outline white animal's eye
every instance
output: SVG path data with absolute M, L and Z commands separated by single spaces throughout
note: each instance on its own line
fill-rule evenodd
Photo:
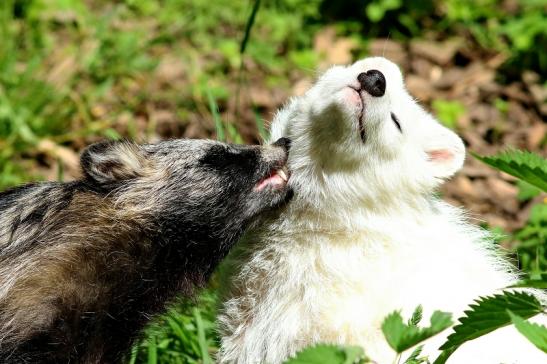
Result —
M 393 121 L 400 132 L 402 133 L 402 129 L 400 123 L 398 119 L 394 113 L 391 113 L 391 117 L 392 121 Z

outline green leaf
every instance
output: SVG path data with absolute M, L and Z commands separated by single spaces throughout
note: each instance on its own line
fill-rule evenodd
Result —
M 412 315 L 407 324 L 409 326 L 416 326 L 421 322 L 423 314 L 423 309 L 422 305 L 418 305 Z
M 528 322 L 522 318 L 512 313 L 511 311 L 507 310 L 512 322 L 520 333 L 524 335 L 525 337 L 537 347 L 544 352 L 547 353 L 547 327 L 537 324 Z
M 519 201 L 528 201 L 539 195 L 541 192 L 539 189 L 522 180 L 518 180 L 517 183 L 518 190 L 518 194 L 517 197 Z
M 419 356 L 422 353 L 423 345 L 418 345 L 413 351 L 407 359 L 405 360 L 404 364 L 418 364 L 425 363 L 426 359 L 422 357 L 421 359 Z
M 547 289 L 547 272 L 541 272 L 543 273 L 534 274 L 527 278 L 523 279 L 512 285 L 507 288 L 521 288 L 523 287 L 530 288 Z
M 452 325 L 451 314 L 439 311 L 434 312 L 430 319 L 430 327 L 422 328 L 416 326 L 404 324 L 400 312 L 396 311 L 386 317 L 382 325 L 382 330 L 389 344 L 397 353 L 401 353 L 421 342 L 442 331 Z
M 536 154 L 528 151 L 511 150 L 494 156 L 480 156 L 472 152 L 473 156 L 483 162 L 497 169 L 514 176 L 528 183 L 537 187 L 547 193 L 547 160 Z
M 534 225 L 541 225 L 546 222 L 547 222 L 547 204 L 543 203 L 545 204 L 538 204 L 533 206 L 530 212 L 529 220 L 528 223 Z
M 434 364 L 441 364 L 445 362 L 452 352 L 464 343 L 482 336 L 511 323 L 511 319 L 507 313 L 508 309 L 524 318 L 529 318 L 543 311 L 543 307 L 536 297 L 526 292 L 506 292 L 497 295 L 482 297 L 474 301 L 477 303 L 470 305 L 470 310 L 465 311 L 465 315 L 457 320 L 461 323 L 453 327 L 454 332 L 448 336 L 447 340 L 439 349 L 445 351 L 434 362 Z
M 362 348 L 354 346 L 349 346 L 343 347 L 334 345 L 320 344 L 315 346 L 309 347 L 299 352 L 293 357 L 284 362 L 284 364 L 345 364 L 364 363 L 370 361 L 366 357 Z

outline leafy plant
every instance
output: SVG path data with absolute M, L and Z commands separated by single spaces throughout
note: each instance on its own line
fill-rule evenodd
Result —
M 209 289 L 201 293 L 196 301 L 184 301 L 173 307 L 153 323 L 145 332 L 146 338 L 137 345 L 128 361 L 132 363 L 146 363 L 150 364 L 165 363 L 202 364 L 212 363 L 211 352 L 218 347 L 218 340 L 216 336 L 214 320 L 216 315 L 217 296 L 214 290 Z
M 428 363 L 428 359 L 425 357 L 420 357 L 420 355 L 423 349 L 423 345 L 418 345 L 413 351 L 410 355 L 405 361 L 404 364 L 415 364 Z
M 370 360 L 366 357 L 362 348 L 354 346 L 341 346 L 321 344 L 315 346 L 309 347 L 296 354 L 295 357 L 291 358 L 284 362 L 284 364 L 311 364 L 315 363 L 336 364 L 360 364 L 370 362 Z
M 438 117 L 443 124 L 448 127 L 452 129 L 456 129 L 458 119 L 466 112 L 464 105 L 458 101 L 452 101 L 436 99 L 432 103 L 432 107 Z
M 425 328 L 421 328 L 411 323 L 409 324 L 405 324 L 400 313 L 398 312 L 393 312 L 386 317 L 382 325 L 382 331 L 389 345 L 399 354 L 442 331 L 452 325 L 451 314 L 439 311 L 435 311 L 430 319 L 430 326 Z
M 547 327 L 538 324 L 532 323 L 526 321 L 521 317 L 514 314 L 508 310 L 508 313 L 510 317 L 512 322 L 515 326 L 518 331 L 522 334 L 531 342 L 537 347 L 544 352 L 547 353 Z
M 373 22 L 377 22 L 383 19 L 387 11 L 398 9 L 402 6 L 402 0 L 377 0 L 375 1 L 371 1 L 366 7 L 366 13 L 369 19 Z
M 537 274 L 543 272 L 547 271 L 547 247 L 545 243 L 547 240 L 547 204 L 535 204 L 531 209 L 529 218 L 525 226 L 515 232 L 514 237 L 519 243 L 516 247 L 516 251 L 518 255 L 520 267 L 523 271 Z
M 459 324 L 453 327 L 453 333 L 449 335 L 446 341 L 440 348 L 443 352 L 434 362 L 434 364 L 440 364 L 445 363 L 449 356 L 464 343 L 477 338 L 509 324 L 512 322 L 508 313 L 508 309 L 523 318 L 529 318 L 544 311 L 542 305 L 535 296 L 525 292 L 505 292 L 502 294 L 498 294 L 477 299 L 475 304 L 470 305 L 470 310 L 465 311 L 465 316 L 458 319 Z
M 533 186 L 528 183 L 518 179 L 517 184 L 518 190 L 518 194 L 517 198 L 521 201 L 528 201 L 537 196 L 542 192 L 538 188 Z
M 533 274 L 529 276 L 510 286 L 509 288 L 528 288 L 547 289 L 547 273 L 541 273 L 537 274 Z
M 516 177 L 546 192 L 547 192 L 547 162 L 545 159 L 534 153 L 520 150 L 512 150 L 493 156 L 482 156 L 472 153 L 474 157 L 487 164 L 493 167 Z
M 492 156 L 482 156 L 472 153 L 479 160 L 499 170 L 519 178 L 518 184 L 519 188 L 519 198 L 525 201 L 534 197 L 542 191 L 547 192 L 547 160 L 536 154 L 531 152 L 516 150 L 511 150 L 500 154 Z M 530 216 L 526 225 L 522 228 L 515 232 L 514 237 L 519 243 L 516 248 L 519 259 L 520 267 L 524 272 L 532 272 L 537 274 L 542 272 L 547 271 L 547 247 L 545 243 L 547 240 L 547 203 L 534 205 L 530 212 Z
M 547 328 L 541 325 L 530 323 L 524 320 L 541 313 L 546 310 L 534 295 L 524 292 L 513 292 L 507 291 L 500 294 L 480 298 L 470 305 L 470 310 L 465 311 L 465 316 L 458 319 L 459 324 L 453 327 L 454 331 L 440 348 L 442 351 L 432 364 L 442 364 L 464 343 L 487 334 L 499 328 L 513 323 L 521 333 L 540 349 L 547 352 Z M 405 325 L 399 312 L 393 312 L 386 317 L 382 325 L 382 330 L 389 345 L 396 351 L 397 355 L 395 362 L 399 362 L 401 353 L 449 327 L 452 323 L 450 314 L 438 311 L 434 312 L 430 319 L 430 326 L 425 328 L 417 327 L 421 319 L 422 310 L 420 305 L 414 312 L 411 318 Z M 305 349 L 295 356 L 284 364 L 325 364 L 364 363 L 356 359 L 355 353 L 364 353 L 360 348 L 328 345 L 319 345 Z M 420 357 L 423 346 L 417 346 L 403 364 L 412 364 L 429 363 L 429 357 Z M 546 276 L 542 276 L 543 284 L 547 284 Z M 365 362 L 374 361 L 374 358 L 367 358 Z M 529 285 L 536 286 L 536 282 Z M 523 282 L 520 286 L 526 286 Z

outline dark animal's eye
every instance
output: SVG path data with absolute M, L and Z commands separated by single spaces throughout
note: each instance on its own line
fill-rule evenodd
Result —
M 402 133 L 402 129 L 400 123 L 398 119 L 394 113 L 391 113 L 391 118 L 400 132 Z

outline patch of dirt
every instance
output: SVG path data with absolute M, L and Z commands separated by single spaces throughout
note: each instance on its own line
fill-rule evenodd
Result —
M 494 154 L 509 147 L 531 150 L 546 157 L 547 109 L 547 89 L 542 83 L 540 75 L 527 71 L 523 72 L 521 79 L 506 85 L 499 82 L 500 68 L 506 58 L 501 54 L 489 54 L 471 47 L 462 39 L 450 39 L 445 41 L 417 40 L 406 44 L 384 39 L 373 39 L 368 42 L 368 54 L 386 56 L 400 65 L 405 75 L 408 89 L 429 110 L 434 100 L 458 101 L 465 111 L 457 118 L 455 130 L 464 140 L 469 151 L 484 155 Z M 209 111 L 207 100 L 186 85 L 198 83 L 193 78 L 192 69 L 167 49 L 157 51 L 158 66 L 149 77 L 137 77 L 124 83 L 123 89 L 112 89 L 106 101 L 98 104 L 90 110 L 95 119 L 108 118 L 108 111 L 121 102 L 133 105 L 132 113 L 126 112 L 120 114 L 112 121 L 115 129 L 120 135 L 132 137 L 139 141 L 154 141 L 171 137 L 215 138 L 215 126 Z M 524 225 L 532 202 L 519 202 L 514 179 L 479 162 L 469 155 L 462 171 L 442 188 L 442 194 L 450 202 L 467 208 L 477 220 L 511 231 Z M 260 143 L 254 108 L 259 111 L 259 117 L 266 120 L 266 127 L 275 112 L 290 96 L 302 94 L 312 83 L 310 76 L 299 70 L 292 70 L 286 85 L 272 87 L 267 84 L 268 73 L 248 58 L 244 58 L 244 81 L 240 82 L 239 70 L 230 68 L 227 72 L 229 98 L 218 105 L 222 118 L 235 126 L 245 143 Z M 333 63 L 347 63 L 353 60 L 353 55 L 365 52 L 353 39 L 337 37 L 335 30 L 328 27 L 317 33 L 314 44 L 316 52 L 323 57 L 318 68 L 322 69 Z M 63 163 L 67 179 L 75 178 L 75 151 L 98 139 L 75 136 L 70 145 L 72 149 L 57 146 L 46 140 L 38 148 L 39 153 L 51 161 L 48 177 L 55 178 L 58 163 Z M 74 71 L 74 60 L 69 58 L 59 62 L 50 77 L 54 83 L 62 83 L 66 74 Z M 177 99 L 163 96 L 178 93 Z M 181 109 L 192 111 L 181 113 Z
M 433 99 L 456 101 L 464 105 L 465 111 L 457 120 L 456 131 L 464 140 L 468 150 L 483 155 L 494 154 L 508 148 L 518 148 L 533 151 L 546 157 L 547 125 L 545 120 L 547 105 L 547 88 L 541 84 L 541 78 L 538 74 L 528 71 L 523 72 L 519 81 L 504 85 L 498 82 L 499 68 L 505 59 L 503 55 L 487 55 L 467 47 L 463 41 L 456 39 L 439 42 L 421 40 L 412 42 L 407 46 L 394 45 L 381 39 L 371 42 L 370 50 L 372 55 L 383 55 L 385 49 L 395 50 L 392 58 L 400 60 L 410 93 L 430 110 Z M 538 201 L 520 202 L 517 197 L 518 193 L 514 178 L 494 170 L 468 155 L 464 168 L 442 188 L 442 194 L 448 201 L 471 210 L 472 217 L 510 232 L 524 225 L 528 217 L 527 212 L 532 204 Z

